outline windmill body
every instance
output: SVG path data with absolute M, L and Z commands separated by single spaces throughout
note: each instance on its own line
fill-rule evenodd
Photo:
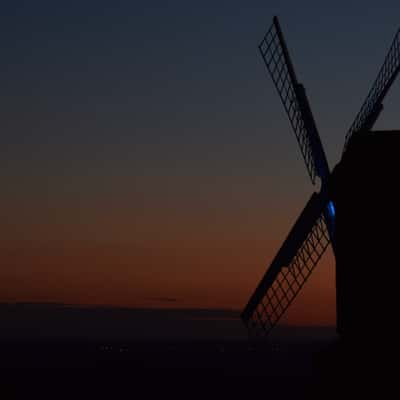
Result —
M 389 271 L 397 266 L 397 248 L 396 237 L 388 227 L 398 228 L 397 208 L 400 200 L 396 183 L 399 177 L 400 132 L 372 132 L 373 127 L 383 108 L 383 100 L 400 71 L 400 30 L 396 33 L 383 64 L 366 98 L 345 137 L 345 144 L 342 158 L 331 174 L 304 86 L 298 81 L 278 19 L 274 17 L 273 22 L 259 46 L 259 50 L 281 100 L 299 145 L 310 177 L 313 184 L 319 179 L 322 188 L 311 196 L 248 302 L 241 315 L 252 336 L 267 336 L 294 300 L 327 249 L 331 244 L 336 260 L 337 310 L 337 327 L 340 334 L 345 336 L 364 335 L 378 332 L 381 319 L 387 316 L 389 321 L 394 321 L 396 287 Z
M 357 338 L 396 334 L 397 326 L 398 302 L 397 273 L 400 246 L 397 231 L 400 221 L 398 210 L 400 203 L 400 192 L 397 184 L 400 178 L 400 131 L 377 131 L 364 133 L 354 137 L 349 144 L 343 157 L 332 173 L 330 185 L 330 193 L 336 209 L 335 235 L 336 239 L 336 272 L 337 328 L 340 335 Z

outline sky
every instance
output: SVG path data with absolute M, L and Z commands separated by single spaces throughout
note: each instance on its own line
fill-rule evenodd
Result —
M 369 90 L 400 22 L 399 1 L 294 2 L 276 1 L 135 1 L 6 1 L 0 17 L 0 45 L 3 53 L 0 62 L 0 137 L 2 197 L 0 239 L 0 302 L 22 301 L 145 307 L 243 308 L 248 299 L 313 190 L 296 141 L 257 48 L 274 15 L 278 15 L 299 79 L 305 86 L 331 168 L 340 160 L 345 134 Z M 330 249 L 283 321 L 294 324 L 327 325 L 335 323 L 334 260 Z M 385 109 L 375 128 L 384 129 L 399 128 L 400 85 L 396 82 L 385 101 Z

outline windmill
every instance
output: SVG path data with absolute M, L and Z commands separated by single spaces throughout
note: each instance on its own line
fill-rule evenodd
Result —
M 386 276 L 380 280 L 381 288 L 376 283 L 384 274 L 376 274 L 374 270 L 361 268 L 374 263 L 382 263 L 382 248 L 389 247 L 385 252 L 384 264 L 391 265 L 398 253 L 386 244 L 387 235 L 375 236 L 367 233 L 385 229 L 385 218 L 366 218 L 366 210 L 373 206 L 375 214 L 387 212 L 388 197 L 393 207 L 399 198 L 392 182 L 399 175 L 394 164 L 398 157 L 396 149 L 400 150 L 400 132 L 375 132 L 371 131 L 383 108 L 382 103 L 400 70 L 400 29 L 396 34 L 382 66 L 366 99 L 346 135 L 342 158 L 334 170 L 330 171 L 313 115 L 303 85 L 298 82 L 281 29 L 278 18 L 274 16 L 272 25 L 259 45 L 259 50 L 279 95 L 297 140 L 313 185 L 319 179 L 321 184 L 320 191 L 312 194 L 240 316 L 253 336 L 266 336 L 279 321 L 302 288 L 330 244 L 336 259 L 336 283 L 337 329 L 340 334 L 356 333 L 367 328 L 369 320 L 376 321 L 374 313 L 390 304 L 387 293 L 388 285 Z M 371 182 L 377 182 L 380 174 L 387 177 L 385 188 L 392 191 L 387 195 L 370 195 Z M 364 307 L 365 299 L 370 299 L 371 307 Z M 370 246 L 370 254 L 361 250 Z M 397 291 L 393 284 L 389 290 Z M 355 267 L 352 263 L 359 264 L 363 267 Z M 358 186 L 354 189 L 354 178 Z

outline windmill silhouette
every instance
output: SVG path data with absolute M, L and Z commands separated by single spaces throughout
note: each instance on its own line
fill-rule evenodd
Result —
M 390 207 L 395 207 L 400 199 L 393 181 L 399 178 L 397 162 L 400 145 L 400 132 L 371 132 L 383 108 L 382 102 L 400 70 L 400 29 L 396 34 L 378 75 L 367 97 L 345 137 L 344 149 L 341 160 L 331 173 L 309 103 L 303 85 L 298 82 L 280 26 L 278 18 L 274 16 L 272 25 L 259 45 L 260 52 L 279 95 L 301 150 L 310 178 L 314 185 L 318 177 L 321 184 L 320 192 L 312 194 L 264 276 L 251 297 L 241 315 L 243 321 L 253 336 L 266 336 L 278 322 L 299 292 L 331 243 L 336 260 L 336 283 L 337 329 L 340 334 L 350 336 L 367 330 L 376 323 L 384 309 L 387 314 L 397 289 L 383 272 L 377 273 L 378 265 L 392 265 L 397 258 L 396 240 L 388 241 L 387 222 L 394 214 Z M 387 192 L 383 194 L 377 188 L 380 184 Z

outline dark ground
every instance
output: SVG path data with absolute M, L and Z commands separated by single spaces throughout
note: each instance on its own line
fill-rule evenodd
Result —
M 95 399 L 99 398 L 118 399 L 228 399 L 232 398 L 299 399 L 361 398 L 376 394 L 381 398 L 386 398 L 397 382 L 397 357 L 393 347 L 382 339 L 344 344 L 331 336 L 331 332 L 324 329 L 303 329 L 286 327 L 266 343 L 254 343 L 239 334 L 234 334 L 236 328 L 242 328 L 235 316 L 217 311 L 159 311 L 72 308 L 63 306 L 2 305 L 0 309 L 1 324 L 0 341 L 0 399 Z
M 388 369 L 387 365 L 375 363 L 359 354 L 352 358 L 348 354 L 344 358 L 339 343 L 295 343 L 283 345 L 252 345 L 246 341 L 168 342 L 161 343 L 143 342 L 109 342 L 49 341 L 43 342 L 2 342 L 0 346 L 1 358 L 1 398 L 49 398 L 56 399 L 129 398 L 158 399 L 162 398 L 209 399 L 250 398 L 285 399 L 346 398 L 351 394 L 358 398 L 377 393 L 381 399 L 390 392 L 387 383 L 396 381 L 383 380 L 381 375 L 378 381 L 371 370 Z
M 264 394 L 271 398 L 284 398 L 294 395 L 298 398 L 307 398 L 315 378 L 315 367 L 313 358 L 317 353 L 318 345 L 264 346 L 254 346 L 245 341 L 165 342 L 119 342 L 45 341 L 36 341 L 31 342 L 11 341 L 1 343 L 2 392 L 7 394 L 7 398 L 27 398 L 33 396 L 53 398 L 95 398 L 100 397 L 123 398 L 129 397 L 134 398 L 140 393 L 143 398 L 228 398 L 239 395 L 245 398 L 251 395 Z

